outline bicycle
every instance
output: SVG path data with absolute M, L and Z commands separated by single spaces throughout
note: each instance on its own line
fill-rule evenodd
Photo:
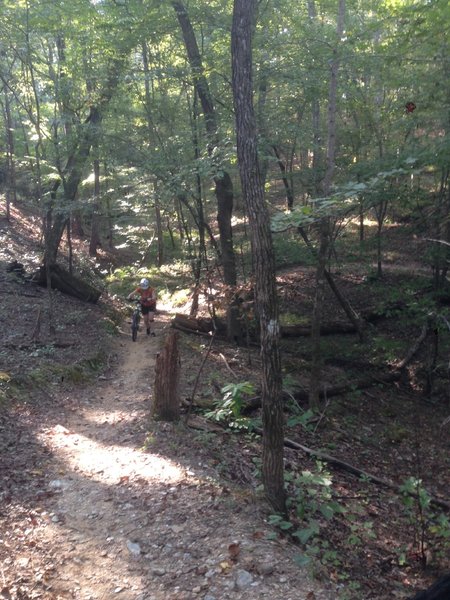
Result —
M 137 335 L 139 327 L 139 325 L 141 317 L 141 306 L 140 301 L 136 301 L 136 305 L 132 315 L 131 329 L 133 342 L 137 341 Z

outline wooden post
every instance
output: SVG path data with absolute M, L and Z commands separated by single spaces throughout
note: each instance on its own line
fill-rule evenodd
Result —
M 178 421 L 180 417 L 180 406 L 178 390 L 180 365 L 178 345 L 178 332 L 172 330 L 167 338 L 163 349 L 161 353 L 157 355 L 156 360 L 154 395 L 151 410 L 151 417 L 157 420 L 168 421 Z

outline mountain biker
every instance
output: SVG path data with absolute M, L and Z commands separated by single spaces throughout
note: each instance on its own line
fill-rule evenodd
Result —
M 147 335 L 155 336 L 155 333 L 151 329 L 150 323 L 154 322 L 154 312 L 156 308 L 156 290 L 150 286 L 150 281 L 146 278 L 142 278 L 139 285 L 133 292 L 132 291 L 126 299 L 131 300 L 139 296 L 140 299 L 141 309 L 144 321 L 146 327 Z

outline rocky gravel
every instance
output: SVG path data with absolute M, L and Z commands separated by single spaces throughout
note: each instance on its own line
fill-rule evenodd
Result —
M 56 402 L 17 408 L 2 416 L 1 426 L 5 432 L 13 419 L 15 424 L 8 431 L 8 453 L 2 469 L 4 487 L 1 514 L 0 557 L 2 561 L 0 597 L 25 600 L 33 598 L 51 599 L 186 600 L 266 599 L 275 600 L 333 600 L 339 595 L 329 582 L 313 580 L 310 573 L 296 564 L 295 559 L 298 549 L 276 534 L 266 522 L 267 508 L 251 485 L 240 486 L 221 479 L 216 462 L 211 461 L 212 436 L 183 424 L 149 423 L 148 410 L 151 400 L 155 357 L 161 346 L 167 325 L 161 317 L 157 324 L 157 338 L 149 338 L 141 334 L 136 343 L 130 341 L 127 329 L 118 339 L 110 370 L 96 380 L 94 385 L 69 390 Z

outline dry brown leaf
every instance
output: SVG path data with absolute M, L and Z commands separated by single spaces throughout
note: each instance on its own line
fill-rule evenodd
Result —
M 240 553 L 240 544 L 238 543 L 231 543 L 228 548 L 230 560 L 234 562 L 236 562 Z

